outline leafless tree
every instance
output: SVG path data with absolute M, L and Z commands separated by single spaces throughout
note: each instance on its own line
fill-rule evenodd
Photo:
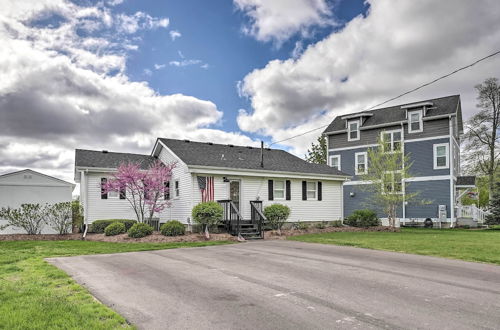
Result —
M 473 116 L 466 124 L 465 143 L 464 149 L 465 153 L 465 159 L 468 165 L 468 170 L 488 177 L 488 186 L 490 202 L 493 194 L 495 175 L 499 165 L 499 158 L 500 154 L 499 143 L 500 113 L 500 86 L 497 78 L 488 78 L 481 84 L 474 86 L 478 93 L 477 97 L 478 101 L 477 107 L 481 109 L 478 113 Z

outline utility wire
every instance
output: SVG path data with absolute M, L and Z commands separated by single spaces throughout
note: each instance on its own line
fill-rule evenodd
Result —
M 469 68 L 487 59 L 495 56 L 500 54 L 500 50 L 479 59 L 467 65 L 457 69 L 449 73 L 439 77 L 431 81 L 391 98 L 378 104 L 372 106 L 362 111 L 368 111 L 402 97 L 439 81 L 457 73 L 461 71 Z M 326 124 L 307 131 L 282 140 L 276 141 L 270 144 L 269 147 L 276 144 L 296 138 L 326 127 L 330 124 Z

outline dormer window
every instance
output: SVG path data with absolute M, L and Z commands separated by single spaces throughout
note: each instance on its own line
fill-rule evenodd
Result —
M 414 111 L 408 111 L 408 133 L 414 133 L 421 132 L 423 131 L 423 127 L 422 110 L 418 110 Z
M 359 128 L 360 123 L 359 120 L 355 120 L 353 121 L 349 121 L 348 124 L 348 141 L 356 141 L 360 139 L 360 135 Z

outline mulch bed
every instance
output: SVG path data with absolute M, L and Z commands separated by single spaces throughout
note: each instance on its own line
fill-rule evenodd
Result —
M 344 226 L 346 227 L 328 227 L 323 229 L 315 228 L 309 228 L 305 230 L 291 229 L 281 230 L 281 237 L 278 232 L 274 230 L 268 231 L 265 232 L 265 239 L 285 239 L 289 236 L 295 236 L 299 235 L 320 233 L 341 232 L 398 232 L 401 230 L 398 228 L 393 228 L 385 226 L 380 226 L 364 228 L 352 227 Z
M 197 233 L 193 233 L 180 236 L 165 236 L 158 232 L 154 232 L 153 234 L 142 238 L 131 238 L 126 234 L 122 234 L 114 236 L 106 236 L 103 234 L 88 233 L 85 240 L 90 241 L 133 243 L 149 242 L 150 243 L 176 242 L 194 242 L 207 241 L 204 235 Z M 312 227 L 305 230 L 291 229 L 285 229 L 281 231 L 281 236 L 274 230 L 265 232 L 265 239 L 280 240 L 285 239 L 289 236 L 294 236 L 306 234 L 337 232 L 399 232 L 400 228 L 393 228 L 382 226 L 363 228 L 349 227 L 329 227 L 322 229 Z M 32 235 L 22 234 L 18 234 L 0 235 L 0 241 L 32 241 L 36 240 L 45 241 L 70 240 L 82 240 L 82 233 L 70 234 L 65 235 L 51 234 Z M 236 237 L 226 233 L 212 234 L 211 232 L 209 241 L 220 241 L 222 240 L 237 241 Z
M 5 235 L 0 235 L 0 241 L 36 241 L 34 240 L 41 241 L 48 241 L 71 240 L 82 240 L 82 234 L 68 234 L 64 235 L 54 234 L 42 234 L 38 235 L 18 234 L 7 234 Z
M 153 234 L 142 238 L 130 238 L 127 234 L 123 234 L 112 236 L 106 236 L 103 234 L 87 234 L 86 240 L 92 241 L 113 242 L 139 243 L 144 242 L 154 243 L 173 242 L 189 242 L 212 241 L 220 241 L 225 240 L 236 241 L 235 237 L 231 235 L 226 233 L 220 234 L 210 234 L 210 239 L 207 240 L 204 235 L 195 233 L 178 236 L 165 236 L 158 232 L 154 232 Z

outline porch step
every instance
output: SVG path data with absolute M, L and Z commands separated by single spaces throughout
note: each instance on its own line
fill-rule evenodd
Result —
M 246 239 L 260 239 L 262 238 L 260 232 L 256 231 L 248 232 L 242 232 L 244 231 L 240 232 L 240 235 Z

